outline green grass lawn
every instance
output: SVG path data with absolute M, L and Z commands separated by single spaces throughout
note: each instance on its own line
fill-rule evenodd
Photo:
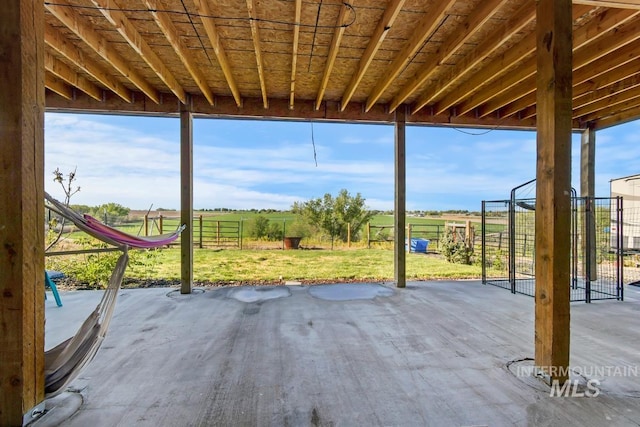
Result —
M 194 280 L 198 282 L 271 282 L 291 280 L 310 281 L 392 280 L 394 275 L 393 251 L 380 249 L 328 250 L 224 250 L 194 249 Z M 481 266 L 452 264 L 435 254 L 413 254 L 407 254 L 407 276 L 408 280 L 481 278 Z M 127 271 L 127 278 L 177 280 L 180 276 L 180 248 L 158 250 L 153 260 L 143 265 L 132 265 Z

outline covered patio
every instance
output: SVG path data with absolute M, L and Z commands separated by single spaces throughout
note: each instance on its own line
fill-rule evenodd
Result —
M 197 386 L 205 371 L 211 376 L 206 387 L 219 397 L 219 420 L 268 420 L 266 412 L 280 420 L 308 419 L 312 425 L 334 420 L 347 410 L 343 422 L 364 416 L 381 400 L 384 374 L 410 400 L 415 387 L 433 406 L 447 406 L 436 386 L 452 381 L 465 397 L 452 406 L 450 421 L 466 423 L 464 407 L 494 372 L 495 367 L 520 354 L 533 357 L 540 377 L 548 383 L 566 383 L 570 358 L 580 357 L 579 323 L 571 320 L 569 299 L 571 132 L 582 132 L 581 196 L 594 196 L 596 131 L 640 117 L 640 99 L 637 58 L 640 53 L 640 7 L 634 0 L 455 0 L 437 1 L 405 0 L 340 2 L 289 0 L 258 1 L 254 0 L 7 0 L 0 10 L 0 249 L 0 425 L 21 425 L 44 403 L 45 338 L 44 267 L 44 111 L 89 112 L 180 117 L 181 212 L 186 231 L 182 235 L 181 297 L 196 305 L 217 293 L 193 293 L 193 117 L 211 117 L 382 123 L 395 126 L 395 255 L 394 303 L 375 302 L 371 316 L 385 324 L 369 336 L 345 335 L 345 344 L 362 339 L 363 353 L 343 353 L 325 337 L 321 355 L 341 357 L 344 363 L 313 368 L 300 392 L 318 397 L 318 407 L 301 400 L 275 406 L 250 400 L 225 401 L 225 395 L 246 372 L 252 388 L 248 399 L 259 399 L 261 392 L 282 400 L 269 368 L 251 371 L 251 347 L 234 354 L 234 341 L 210 342 L 211 351 L 232 354 L 235 358 L 204 363 L 184 357 L 178 377 Z M 428 310 L 438 311 L 407 286 L 405 266 L 406 186 L 406 125 L 537 129 L 536 300 L 528 310 L 529 332 L 504 333 L 488 357 L 470 350 Z M 288 359 L 315 360 L 308 345 L 286 340 L 298 332 L 313 338 L 306 316 L 276 299 L 250 309 L 256 315 L 242 314 L 235 302 L 214 298 L 242 322 L 232 326 L 238 343 L 247 338 L 241 324 L 275 308 L 272 321 L 303 322 L 266 345 L 285 379 L 287 363 L 302 373 L 305 365 Z M 412 338 L 429 330 L 407 322 L 413 309 L 422 312 L 415 322 L 436 322 L 436 351 L 449 356 L 433 358 L 440 379 L 429 388 L 381 360 L 409 357 L 409 366 L 427 366 L 430 342 L 411 347 Z M 199 332 L 190 324 L 164 317 L 188 305 L 147 292 L 160 298 L 159 307 L 142 303 L 166 343 L 174 336 L 189 343 Z M 538 401 L 546 415 L 562 403 L 534 397 L 528 384 L 510 384 L 519 409 L 506 409 L 499 421 L 524 419 L 521 408 Z M 400 424 L 414 413 L 419 421 L 434 411 L 396 402 L 375 418 L 363 422 Z M 454 372 L 460 358 L 480 370 L 482 381 Z M 484 331 L 471 322 L 468 336 L 482 343 L 492 339 L 490 322 Z M 352 357 L 369 357 L 382 373 L 349 364 Z M 176 390 L 167 400 L 187 411 L 190 403 Z M 149 357 L 143 369 L 161 372 L 164 361 Z M 145 415 L 167 402 L 140 400 Z M 623 352 L 633 347 L 633 330 L 619 340 Z M 571 402 L 571 415 L 583 420 L 582 405 L 601 405 Z M 308 308 L 325 320 L 333 305 Z M 314 380 L 330 373 L 331 388 L 320 388 Z M 457 314 L 465 299 L 452 301 L 447 316 Z M 105 368 L 107 347 L 90 369 Z M 334 317 L 351 323 L 351 314 L 337 310 Z M 120 377 L 115 365 L 110 365 L 108 382 Z M 344 390 L 359 397 L 346 401 L 336 391 Z M 459 345 L 470 358 L 452 356 Z M 590 357 L 603 356 L 604 351 L 594 345 Z M 479 402 L 470 415 L 486 413 Z M 115 329 L 113 340 L 128 340 Z M 296 289 L 291 298 L 308 298 Z M 442 298 L 456 286 L 444 287 Z M 294 387 L 286 395 L 299 398 Z M 625 302 L 620 312 L 636 305 Z M 176 310 L 162 312 L 170 302 Z M 628 412 L 638 405 L 631 400 Z
M 92 426 L 225 425 L 329 426 L 334 425 L 455 426 L 569 426 L 627 426 L 640 424 L 640 332 L 636 325 L 640 301 L 640 289 L 629 285 L 625 303 L 572 304 L 572 336 L 571 377 L 580 383 L 563 397 L 550 397 L 550 388 L 528 374 L 533 366 L 534 300 L 474 281 L 410 282 L 400 291 L 392 283 L 301 286 L 208 288 L 185 295 L 172 288 L 122 290 L 110 332 L 97 358 L 71 386 L 77 392 L 64 394 L 48 403 L 50 411 L 37 425 Z M 68 336 L 100 297 L 100 291 L 76 291 L 64 293 L 65 308 L 60 310 L 51 299 L 47 303 L 47 347 Z

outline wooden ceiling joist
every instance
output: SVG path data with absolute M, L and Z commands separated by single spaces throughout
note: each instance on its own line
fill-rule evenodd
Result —
M 80 49 L 73 45 L 55 28 L 48 24 L 45 24 L 45 43 L 59 54 L 63 56 L 70 62 L 97 80 L 120 97 L 127 102 L 132 102 L 132 95 L 130 91 L 103 68 L 84 54 Z
M 521 31 L 535 19 L 535 2 L 532 0 L 528 0 L 525 4 L 493 32 L 480 44 L 451 70 L 443 76 L 439 78 L 437 83 L 433 87 L 429 87 L 418 99 L 412 106 L 411 114 L 414 114 L 440 97 L 447 91 L 456 86 L 461 79 L 468 74 L 494 52 L 506 43 L 513 36 Z M 452 105 L 461 100 L 462 96 L 453 100 Z M 531 49 L 531 46 L 527 49 L 523 49 L 528 53 Z M 450 105 L 443 109 L 444 112 Z M 521 54 L 513 56 L 521 56 Z
M 103 15 L 115 28 L 118 32 L 151 68 L 182 103 L 186 103 L 186 94 L 184 90 L 163 62 L 151 48 L 122 11 L 118 10 L 118 6 L 114 0 L 91 0 L 93 4 L 97 7 Z
M 341 106 L 342 112 L 346 108 L 361 81 L 379 49 L 393 25 L 398 15 L 406 0 L 391 0 L 387 6 L 383 15 L 379 21 L 359 62 L 357 70 L 353 75 L 342 97 Z
M 255 2 L 254 0 L 246 0 L 250 23 L 255 55 L 257 71 L 259 79 L 262 98 L 264 108 L 267 109 L 269 105 L 268 94 L 267 92 L 265 72 L 261 46 L 260 42 L 261 40 L 257 17 Z
M 425 67 L 416 75 L 411 80 L 395 97 L 389 105 L 389 110 L 393 111 L 426 82 L 432 76 L 434 71 L 451 57 L 509 0 L 492 0 L 480 2 L 478 6 L 459 27 L 437 52 L 433 57 L 429 59 Z
M 181 39 L 171 19 L 162 6 L 157 0 L 143 0 L 145 5 L 149 8 L 155 21 L 180 59 L 207 100 L 213 105 L 214 101 L 214 96 L 207 83 L 206 78 L 194 62 L 192 56 Z
M 292 109 L 294 108 L 295 95 L 295 87 L 297 68 L 298 51 L 300 28 L 301 18 L 302 0 L 295 0 L 295 10 L 293 32 L 291 71 L 290 87 L 289 108 Z
M 76 12 L 66 0 L 56 0 L 56 4 L 50 3 L 45 3 L 45 8 L 69 29 L 80 38 L 115 69 L 129 80 L 154 102 L 159 103 L 160 99 L 159 92 L 136 71 L 130 64 L 130 63 L 120 56 L 113 47 Z
M 528 127 L 536 121 L 536 40 L 534 34 L 537 0 L 446 0 L 440 1 L 364 0 L 343 4 L 320 17 L 317 4 L 297 0 L 270 2 L 251 0 L 60 0 L 44 2 L 47 63 L 51 96 L 73 96 L 74 103 L 87 92 L 97 104 L 98 98 L 109 99 L 102 109 L 135 113 L 142 94 L 157 103 L 161 100 L 170 109 L 184 101 L 188 91 L 193 98 L 204 100 L 213 108 L 219 102 L 234 101 L 235 110 L 223 109 L 222 114 L 236 115 L 260 103 L 263 116 L 307 118 L 307 107 L 326 109 L 337 107 L 342 113 L 332 117 L 337 120 L 392 121 L 394 111 L 404 103 L 412 105 L 406 123 L 419 122 L 481 124 L 492 127 L 505 121 Z M 575 0 L 572 5 L 573 31 L 573 120 L 578 127 L 587 120 L 596 127 L 633 108 L 636 97 L 626 98 L 636 90 L 635 76 L 640 70 L 636 58 L 640 57 L 640 11 L 635 0 Z M 313 62 L 324 68 L 302 73 L 298 66 L 316 42 L 324 48 L 313 50 Z M 290 112 L 276 112 L 283 101 Z M 344 26 L 346 15 L 350 16 L 348 28 Z
M 317 95 L 315 105 L 316 110 L 320 109 L 321 104 L 335 63 L 341 41 L 346 28 L 344 26 L 347 13 L 350 10 L 346 3 L 343 3 L 340 9 L 336 24 L 328 55 L 325 63 L 325 67 L 322 80 Z
M 401 51 L 396 56 L 393 62 L 387 70 L 382 74 L 382 78 L 377 84 L 367 99 L 365 111 L 369 111 L 396 78 L 420 49 L 428 38 L 434 33 L 442 21 L 445 17 L 447 12 L 455 2 L 455 0 L 443 0 L 434 3 L 433 10 L 429 10 L 416 26 L 412 36 L 409 39 Z
M 45 73 L 45 87 L 50 90 L 56 93 L 62 97 L 68 100 L 73 100 L 73 88 L 60 79 L 56 77 L 49 72 Z
M 202 22 L 213 50 L 224 75 L 228 86 L 235 100 L 237 107 L 242 107 L 242 98 L 237 84 L 235 80 L 233 71 L 230 65 L 224 48 L 222 45 L 218 31 L 215 24 L 212 13 L 208 5 L 207 0 L 193 0 L 194 4 Z
M 96 100 L 101 101 L 103 97 L 102 90 L 98 87 L 76 72 L 69 66 L 52 55 L 51 53 L 45 52 L 45 69 L 50 73 L 73 86 L 78 88 Z

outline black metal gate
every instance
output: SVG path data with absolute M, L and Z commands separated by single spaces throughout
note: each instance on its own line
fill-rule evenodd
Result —
M 621 246 L 622 198 L 584 198 L 573 195 L 572 200 L 571 245 L 571 301 L 589 301 L 606 299 L 623 300 L 623 267 Z M 519 187 L 513 190 L 511 200 L 482 201 L 482 282 L 508 289 L 512 292 L 535 296 L 535 198 L 515 198 Z M 531 185 L 533 181 L 522 185 Z

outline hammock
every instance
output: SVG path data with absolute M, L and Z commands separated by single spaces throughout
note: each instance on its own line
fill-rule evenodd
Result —
M 80 327 L 75 335 L 51 349 L 45 352 L 45 395 L 48 399 L 62 392 L 65 388 L 96 355 L 107 332 L 115 307 L 116 298 L 121 285 L 128 260 L 128 247 L 151 248 L 166 245 L 176 240 L 185 227 L 184 225 L 178 228 L 174 233 L 151 237 L 143 237 L 133 236 L 108 226 L 87 215 L 81 215 L 66 206 L 45 193 L 48 208 L 54 211 L 72 222 L 80 229 L 100 240 L 118 247 L 124 252 L 119 258 L 109 280 L 108 286 L 100 302 Z

